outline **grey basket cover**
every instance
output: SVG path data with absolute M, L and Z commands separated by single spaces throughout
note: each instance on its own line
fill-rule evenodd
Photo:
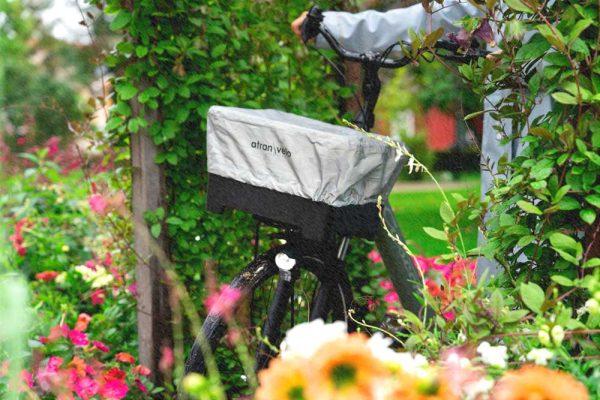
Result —
M 359 205 L 376 202 L 379 195 L 388 195 L 402 165 L 395 161 L 395 149 L 354 129 L 330 124 L 277 110 L 255 110 L 231 107 L 214 106 L 209 109 L 207 141 L 208 153 L 208 172 L 252 185 L 294 195 L 335 206 Z

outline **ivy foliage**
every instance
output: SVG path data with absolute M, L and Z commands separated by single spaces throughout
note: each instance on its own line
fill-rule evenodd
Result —
M 159 235 L 163 221 L 170 241 L 171 256 L 193 291 L 200 288 L 202 265 L 206 259 L 217 260 L 219 278 L 228 279 L 247 263 L 252 254 L 251 241 L 254 229 L 251 218 L 241 213 L 212 214 L 204 211 L 207 179 L 205 138 L 207 109 L 213 105 L 221 105 L 254 108 L 274 108 L 331 121 L 336 118 L 339 88 L 335 81 L 326 77 L 332 72 L 317 54 L 306 49 L 292 33 L 289 24 L 308 5 L 303 1 L 295 0 L 266 2 L 181 0 L 170 2 L 107 0 L 104 10 L 112 19 L 110 26 L 112 30 L 125 34 L 106 61 L 113 70 L 118 72 L 114 82 L 116 101 L 107 125 L 117 140 L 124 144 L 143 127 L 161 149 L 156 162 L 165 165 L 168 183 L 168 207 L 147 216 L 152 226 L 152 234 Z M 141 104 L 139 114 L 132 111 L 133 100 Z M 322 2 L 325 8 L 335 7 L 334 2 Z

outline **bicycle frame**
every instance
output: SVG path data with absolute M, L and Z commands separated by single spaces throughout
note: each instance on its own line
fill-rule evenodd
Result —
M 360 63 L 363 71 L 362 93 L 364 101 L 364 105 L 355 117 L 353 122 L 359 127 L 369 132 L 373 127 L 375 120 L 374 110 L 377 103 L 381 88 L 381 81 L 378 74 L 380 68 L 399 68 L 407 65 L 413 60 L 406 56 L 398 58 L 389 58 L 389 54 L 396 44 L 391 46 L 383 52 L 373 52 L 357 53 L 344 48 L 324 25 L 322 11 L 314 5 L 309 11 L 302 27 L 302 38 L 305 43 L 318 35 L 322 35 L 332 49 L 344 60 Z M 382 216 L 387 230 L 381 227 L 375 240 L 389 275 L 402 303 L 403 307 L 414 313 L 420 313 L 421 305 L 414 295 L 420 286 L 421 278 L 410 257 L 398 241 L 404 243 L 404 239 L 387 198 L 383 202 Z M 449 61 L 466 62 L 487 55 L 487 51 L 482 51 L 474 47 L 467 49 L 460 49 L 458 44 L 445 40 L 439 40 L 430 51 Z M 450 51 L 450 54 L 438 54 L 438 49 Z

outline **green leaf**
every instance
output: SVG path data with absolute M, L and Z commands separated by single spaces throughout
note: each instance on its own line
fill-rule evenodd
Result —
M 161 232 L 161 227 L 160 223 L 157 223 L 152 225 L 150 230 L 152 235 L 154 238 L 158 238 Z
M 521 298 L 526 306 L 531 310 L 537 313 L 541 313 L 541 308 L 544 303 L 545 299 L 545 295 L 543 290 L 536 284 L 532 282 L 527 283 L 521 283 L 520 288 L 519 287 Z
M 560 232 L 554 232 L 549 236 L 550 242 L 553 247 L 564 250 L 570 250 L 575 251 L 579 243 L 571 237 Z
M 126 101 L 131 99 L 132 98 L 137 94 L 138 91 L 139 90 L 130 83 L 124 83 L 117 85 L 117 91 L 121 99 Z
M 517 245 L 519 247 L 523 247 L 528 245 L 534 241 L 535 240 L 535 236 L 533 235 L 527 235 L 522 237 L 518 240 Z
M 594 210 L 590 209 L 582 209 L 584 210 L 580 210 L 579 215 L 581 219 L 589 225 L 593 224 L 596 218 L 596 213 Z
M 137 46 L 135 50 L 137 58 L 141 58 L 148 54 L 148 48 L 143 46 Z
M 213 48 L 211 52 L 211 57 L 216 58 L 221 56 L 225 53 L 227 46 L 225 43 L 221 43 Z
M 440 240 L 447 241 L 447 236 L 445 232 L 431 227 L 423 227 L 423 230 L 430 236 L 436 239 Z
M 566 46 L 566 42 L 564 37 L 560 31 L 559 32 L 556 28 L 552 29 L 549 25 L 542 24 L 535 26 L 538 30 L 546 39 L 550 43 L 561 52 L 565 51 Z
M 520 0 L 504 0 L 505 4 L 512 9 L 518 11 L 528 13 L 533 13 L 533 10 L 527 6 Z
M 464 117 L 465 122 L 466 121 L 471 119 L 477 116 L 484 114 L 487 111 L 485 110 L 481 110 L 469 114 Z
M 542 215 L 542 211 L 537 207 L 531 203 L 523 200 L 521 200 L 517 202 L 517 206 L 523 210 L 524 211 L 531 214 Z
M 130 22 L 132 17 L 130 13 L 124 10 L 120 10 L 119 12 L 111 22 L 109 26 L 111 30 L 115 31 L 118 30 L 125 28 Z
M 542 35 L 536 34 L 532 38 L 529 42 L 523 45 L 517 52 L 515 59 L 517 61 L 526 61 L 531 60 L 537 58 L 541 56 L 551 48 L 550 44 Z
M 571 30 L 569 33 L 568 38 L 569 38 L 569 42 L 573 42 L 586 28 L 590 26 L 593 22 L 591 19 L 582 19 L 584 20 L 579 20 Z
M 562 286 L 569 287 L 573 286 L 574 284 L 574 282 L 570 279 L 564 276 L 560 275 L 555 275 L 551 277 L 552 280 Z
M 440 208 L 440 215 L 443 220 L 447 223 L 451 223 L 454 220 L 455 216 L 454 212 L 450 205 L 445 201 L 441 203 Z
M 529 310 L 511 310 L 506 313 L 506 315 L 502 317 L 502 322 L 505 323 L 512 323 L 516 322 L 520 320 L 528 314 L 529 314 Z
M 588 260 L 584 263 L 582 267 L 585 268 L 591 268 L 600 266 L 600 258 L 595 257 Z
M 576 105 L 578 104 L 577 99 L 573 96 L 567 93 L 563 92 L 557 92 L 552 94 L 552 97 L 558 102 L 564 104 L 572 105 Z
M 589 203 L 595 207 L 600 208 L 600 195 L 596 194 L 592 194 L 594 195 L 589 195 L 585 197 L 585 200 Z

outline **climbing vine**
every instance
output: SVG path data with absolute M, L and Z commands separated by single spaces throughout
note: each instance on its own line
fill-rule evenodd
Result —
M 110 29 L 124 35 L 106 61 L 115 74 L 113 81 L 116 96 L 107 125 L 116 144 L 127 145 L 130 135 L 134 135 L 141 129 L 147 129 L 154 142 L 160 149 L 156 162 L 165 165 L 168 191 L 168 207 L 147 215 L 153 234 L 159 236 L 162 221 L 166 227 L 172 258 L 193 292 L 201 288 L 203 262 L 209 259 L 217 261 L 219 277 L 226 279 L 241 269 L 252 253 L 253 221 L 242 213 L 211 214 L 204 210 L 207 178 L 205 138 L 207 109 L 214 104 L 253 108 L 275 108 L 331 121 L 338 115 L 338 100 L 343 93 L 334 79 L 328 79 L 331 70 L 316 53 L 308 51 L 292 34 L 288 23 L 306 7 L 305 1 L 292 0 L 284 2 L 210 1 L 188 0 L 168 2 L 108 0 L 102 9 L 111 18 Z M 132 107 L 135 102 L 142 107 L 134 114 Z M 333 2 L 324 2 L 324 7 L 334 7 Z M 158 118 L 147 118 L 151 114 Z

